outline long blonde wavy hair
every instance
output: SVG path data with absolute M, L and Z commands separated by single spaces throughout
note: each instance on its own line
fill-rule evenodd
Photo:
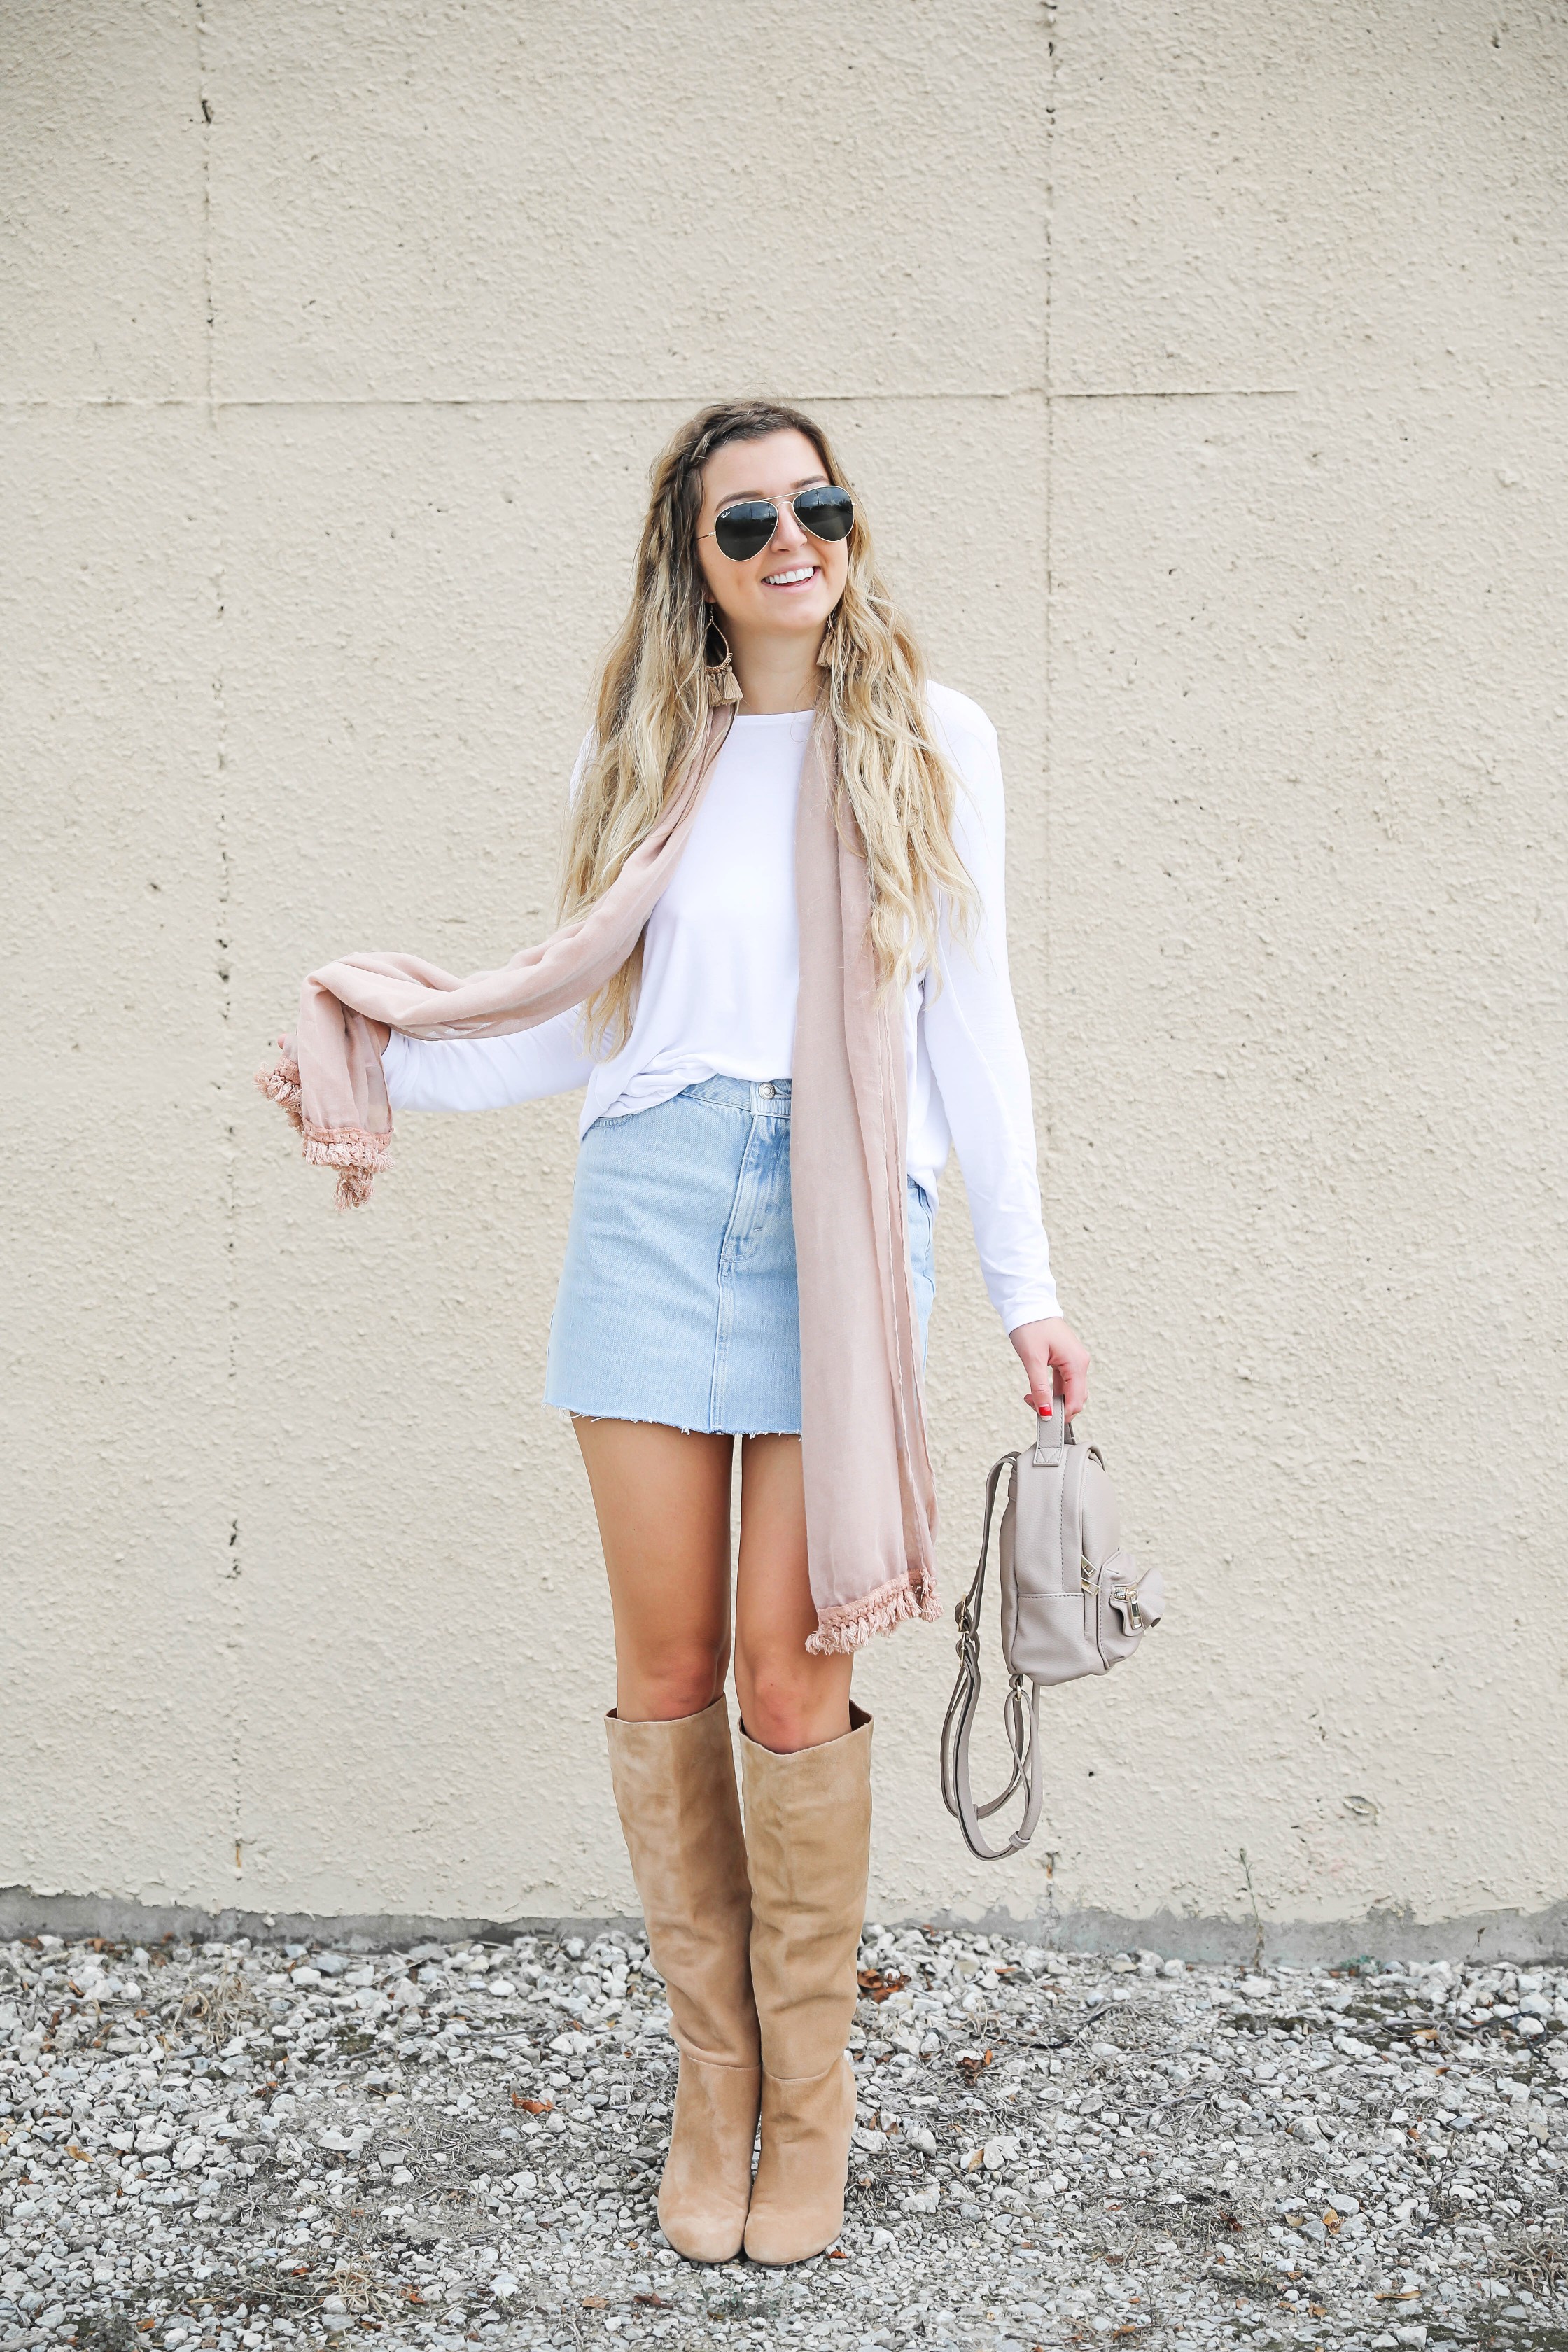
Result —
M 636 561 L 632 603 L 601 671 L 594 734 L 569 820 L 560 902 L 563 920 L 582 912 L 600 898 L 661 814 L 668 792 L 696 746 L 712 708 L 712 616 L 696 549 L 704 465 L 721 446 L 794 429 L 813 443 L 830 483 L 848 488 L 823 429 L 797 409 L 751 400 L 708 406 L 678 432 L 653 468 L 649 503 Z M 823 652 L 826 712 L 837 730 L 841 823 L 851 822 L 868 863 L 873 956 L 883 991 L 898 988 L 935 959 L 940 899 L 962 933 L 972 925 L 975 895 L 952 836 L 956 779 L 931 730 L 923 660 L 877 568 L 869 534 L 858 499 L 847 547 L 847 586 L 829 622 Z M 641 965 L 640 947 L 586 1009 L 589 1032 L 604 1050 L 616 1050 L 631 1028 Z

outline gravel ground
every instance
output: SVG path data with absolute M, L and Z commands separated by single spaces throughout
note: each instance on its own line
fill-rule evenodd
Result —
M 1568 1970 L 1360 1965 L 1244 1976 L 1144 1954 L 1074 1958 L 984 1936 L 867 1928 L 853 2057 L 862 2091 L 847 2222 L 839 2247 L 795 2273 L 689 2266 L 660 2241 L 652 2207 L 676 2065 L 661 1986 L 634 1936 L 381 1950 L 210 1943 L 144 1948 L 44 1937 L 0 1948 L 0 2346 L 304 2347 L 384 2333 L 390 2345 L 1031 2345 L 1514 2346 L 1568 2352 Z

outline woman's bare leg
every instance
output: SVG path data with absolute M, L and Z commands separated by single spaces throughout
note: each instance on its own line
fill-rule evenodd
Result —
M 794 1436 L 766 1435 L 742 1440 L 742 1523 L 736 1591 L 735 1651 L 736 1694 L 745 1731 L 755 1743 L 779 1753 L 792 1753 L 838 1738 L 848 1731 L 852 1655 L 816 1656 L 804 1647 L 817 1622 L 809 1588 L 800 1440 Z
M 730 1603 L 731 1438 L 652 1424 L 573 1417 L 587 1470 L 609 1579 L 616 1641 L 617 1714 L 627 1722 L 662 1722 L 694 1716 L 710 1705 L 724 1688 L 731 1647 Z

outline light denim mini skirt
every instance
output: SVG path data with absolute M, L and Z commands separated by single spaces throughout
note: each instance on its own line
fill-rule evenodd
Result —
M 753 1083 L 718 1076 L 650 1108 L 596 1119 L 581 1140 L 564 1265 L 550 1332 L 545 1402 L 577 1414 L 667 1424 L 692 1432 L 798 1434 L 801 1421 L 799 1320 L 790 1180 L 790 1081 Z M 910 1263 L 923 1350 L 934 1292 L 933 1203 L 922 1187 L 908 1180 Z

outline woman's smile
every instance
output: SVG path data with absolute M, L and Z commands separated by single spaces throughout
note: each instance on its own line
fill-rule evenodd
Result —
M 792 591 L 809 586 L 820 576 L 820 567 L 814 564 L 805 564 L 764 574 L 763 585 L 767 588 L 779 591 Z

